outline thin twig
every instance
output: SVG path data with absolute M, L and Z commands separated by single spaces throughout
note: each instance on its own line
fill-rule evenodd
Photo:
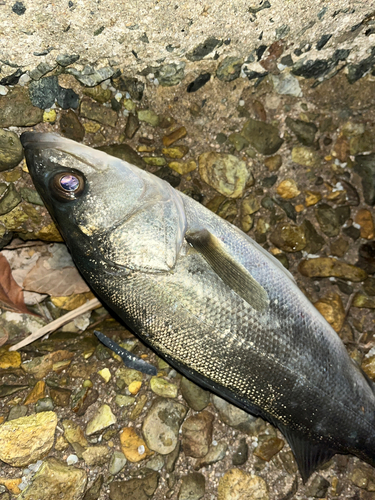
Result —
M 57 330 L 57 329 L 73 320 L 77 317 L 96 308 L 102 306 L 98 299 L 94 298 L 89 301 L 85 304 L 70 312 L 46 325 L 30 335 L 20 342 L 10 347 L 9 351 L 14 351 L 19 349 L 46 335 L 51 333 Z

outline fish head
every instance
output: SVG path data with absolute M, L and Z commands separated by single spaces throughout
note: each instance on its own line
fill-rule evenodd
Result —
M 27 165 L 34 184 L 72 253 L 74 258 L 80 251 L 80 245 L 91 249 L 91 254 L 95 253 L 108 262 L 133 268 L 149 268 L 157 271 L 170 269 L 175 263 L 177 254 L 182 243 L 186 225 L 183 204 L 179 195 L 164 181 L 124 161 L 97 150 L 51 133 L 26 132 L 20 137 L 24 148 Z

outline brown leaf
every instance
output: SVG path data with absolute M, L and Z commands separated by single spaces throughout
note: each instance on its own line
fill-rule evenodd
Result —
M 66 267 L 57 269 L 50 267 L 49 261 L 50 257 L 41 257 L 27 275 L 24 281 L 23 286 L 25 290 L 46 294 L 53 296 L 68 296 L 79 293 L 90 292 L 89 288 L 80 275 L 78 271 L 75 267 Z
M 15 312 L 36 315 L 36 314 L 28 310 L 24 302 L 23 293 L 22 289 L 15 281 L 12 276 L 10 265 L 4 255 L 0 254 L 0 308 L 1 308 Z

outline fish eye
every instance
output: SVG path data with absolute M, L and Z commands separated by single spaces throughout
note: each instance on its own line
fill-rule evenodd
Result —
M 83 193 L 85 185 L 85 180 L 83 175 L 77 172 L 60 172 L 53 177 L 50 184 L 53 195 L 61 201 L 71 201 L 76 199 Z

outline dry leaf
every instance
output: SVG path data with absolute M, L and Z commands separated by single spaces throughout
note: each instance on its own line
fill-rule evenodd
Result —
M 15 281 L 12 276 L 10 265 L 4 255 L 0 254 L 0 308 L 19 313 L 23 313 L 37 315 L 28 310 L 24 302 L 23 293 L 22 289 Z
M 27 275 L 23 284 L 25 290 L 46 294 L 53 296 L 69 296 L 69 295 L 82 293 L 90 291 L 90 289 L 84 281 L 75 267 L 66 267 L 57 269 L 50 266 L 49 262 L 51 258 L 47 257 L 41 257 Z

